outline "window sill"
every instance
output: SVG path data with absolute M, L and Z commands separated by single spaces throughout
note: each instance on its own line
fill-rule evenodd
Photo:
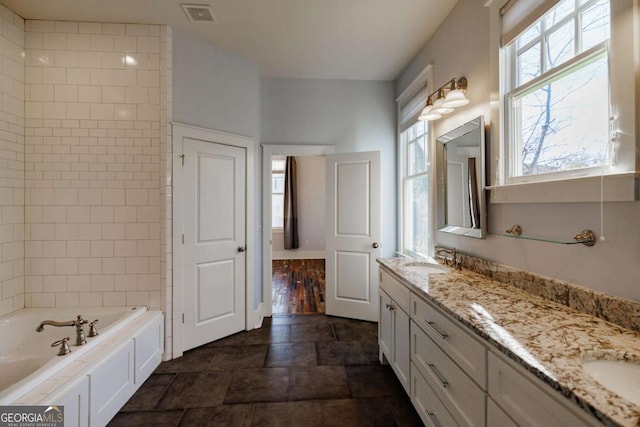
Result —
M 601 196 L 601 176 L 590 176 L 557 181 L 535 182 L 484 187 L 489 191 L 489 201 L 496 204 L 511 203 L 563 203 L 600 202 Z M 640 173 L 631 172 L 604 176 L 604 202 L 625 202 L 639 200 L 639 181 Z

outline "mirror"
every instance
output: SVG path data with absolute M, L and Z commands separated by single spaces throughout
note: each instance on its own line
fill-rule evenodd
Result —
M 485 132 L 483 116 L 481 116 L 437 138 L 436 150 L 437 186 L 437 223 L 439 231 L 477 238 L 484 238 L 486 227 L 485 192 Z

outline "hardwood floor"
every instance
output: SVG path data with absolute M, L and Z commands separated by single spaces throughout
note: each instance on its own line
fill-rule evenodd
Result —
M 325 259 L 308 259 L 306 260 L 273 260 L 272 293 L 272 314 L 316 314 L 325 312 Z

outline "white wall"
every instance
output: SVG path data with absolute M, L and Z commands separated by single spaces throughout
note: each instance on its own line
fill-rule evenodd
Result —
M 437 233 L 436 244 L 455 247 L 462 251 L 495 261 L 630 299 L 640 301 L 638 253 L 640 249 L 640 202 L 618 203 L 605 203 L 605 241 L 600 241 L 592 248 L 576 245 L 563 245 L 506 238 L 492 235 L 482 240 Z M 447 19 L 396 81 L 397 94 L 401 93 L 422 69 L 430 63 L 434 64 L 435 84 L 436 88 L 452 77 L 467 76 L 469 84 L 467 95 L 472 102 L 467 106 L 460 108 L 450 117 L 434 122 L 433 133 L 439 135 L 476 116 L 483 115 L 489 120 L 492 80 L 496 78 L 490 69 L 489 9 L 477 0 L 460 0 Z M 517 222 L 523 227 L 523 234 L 546 237 L 570 241 L 575 234 L 585 229 L 592 229 L 600 236 L 599 203 L 551 203 L 547 204 L 489 204 L 488 225 L 490 232 L 502 232 Z M 490 135 L 493 140 L 498 137 L 499 125 L 491 122 Z M 623 114 L 634 114 L 638 121 L 637 112 L 623 112 Z M 489 168 L 488 174 L 492 173 L 493 168 Z M 489 159 L 496 154 L 490 153 Z
M 25 186 L 26 255 L 25 306 L 30 307 L 55 306 L 146 305 L 158 309 L 161 305 L 161 209 L 160 205 L 161 157 L 160 74 L 161 27 L 157 25 L 110 24 L 54 21 L 26 21 Z
M 395 134 L 396 120 L 394 86 L 393 82 L 264 78 L 262 84 L 262 141 L 266 143 L 289 144 L 314 144 L 335 145 L 336 152 L 381 151 L 382 233 L 382 256 L 392 256 L 396 248 L 396 161 Z
M 0 4 L 0 59 L 3 65 L 0 70 L 0 94 L 2 98 L 0 116 L 0 255 L 0 315 L 6 314 L 24 307 L 24 55 L 24 20 Z
M 255 252 L 254 277 L 254 308 L 257 308 L 262 298 L 261 192 L 261 156 L 259 148 L 260 136 L 260 76 L 257 66 L 189 35 L 178 31 L 173 31 L 173 102 L 172 109 L 174 121 L 202 127 L 256 138 L 254 171 L 256 192 L 254 201 L 255 216 L 248 219 L 248 225 L 254 227 L 255 242 L 247 242 L 247 246 L 252 246 Z
M 326 178 L 326 161 L 324 156 L 304 156 L 296 158 L 297 169 L 298 215 L 299 240 L 300 248 L 296 250 L 284 250 L 284 236 L 282 230 L 272 230 L 272 250 L 274 259 L 286 259 L 290 257 L 303 257 L 307 256 L 318 257 L 318 253 L 325 250 L 325 214 Z

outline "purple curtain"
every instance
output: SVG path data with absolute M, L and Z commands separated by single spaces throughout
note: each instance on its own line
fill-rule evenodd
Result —
M 296 162 L 294 157 L 288 156 L 286 159 L 284 196 L 284 249 L 295 249 L 299 248 L 298 226 L 297 207 L 297 191 Z

